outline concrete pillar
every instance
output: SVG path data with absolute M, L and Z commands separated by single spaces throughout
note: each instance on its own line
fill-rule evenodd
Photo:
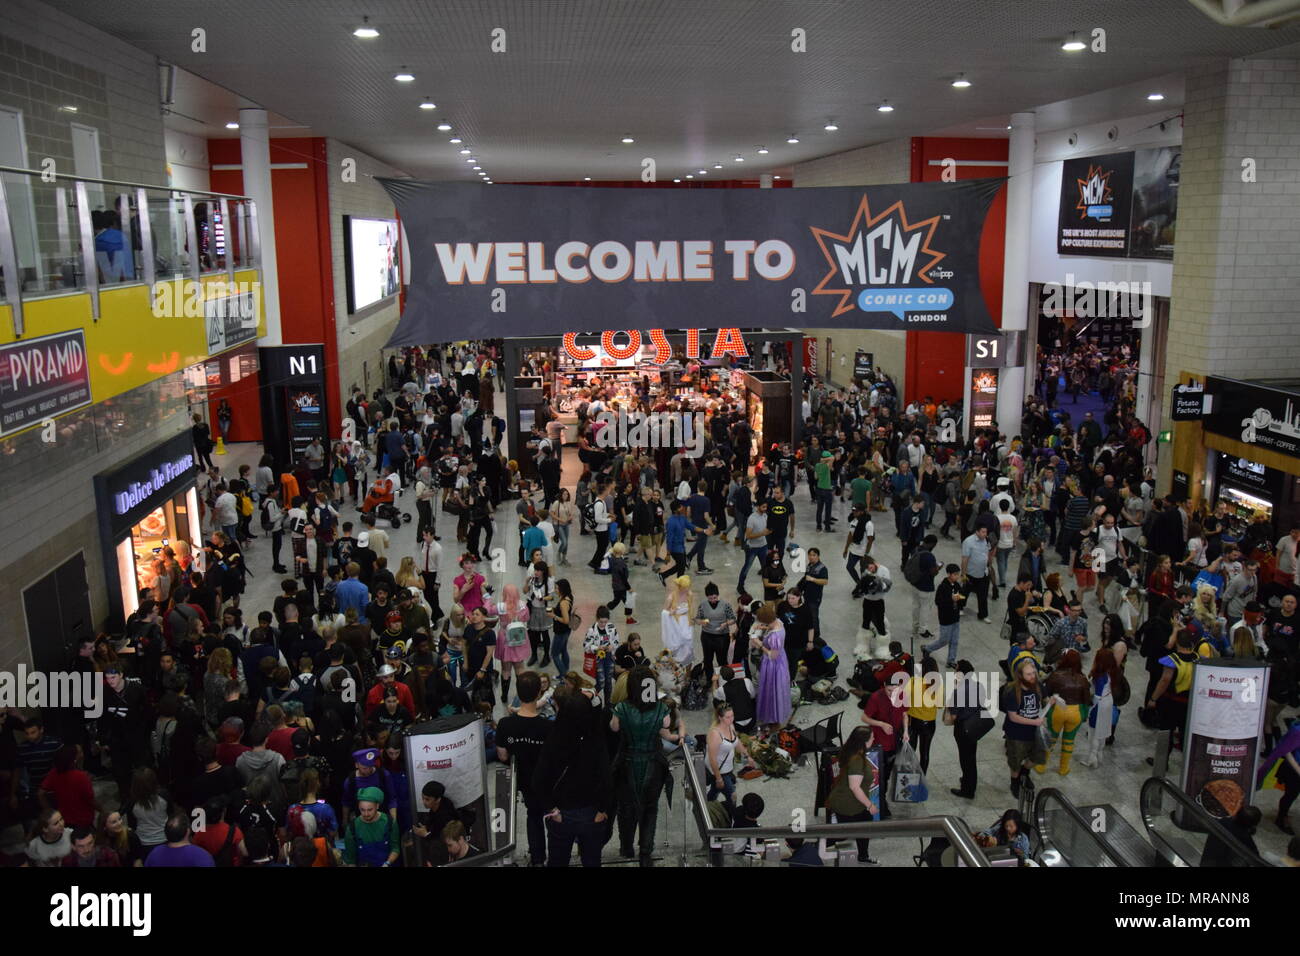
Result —
M 1028 328 L 1028 286 L 1035 129 L 1035 113 L 1012 114 L 1009 150 L 1008 184 L 1001 326 L 1003 332 L 1024 331 Z M 1019 433 L 1023 402 L 1027 392 L 1025 367 L 1020 365 L 1001 369 L 997 400 L 997 417 L 1000 430 L 1009 437 Z M 966 399 L 969 406 L 969 390 Z
M 273 202 L 267 114 L 265 110 L 254 108 L 241 108 L 239 113 L 242 174 L 245 194 L 255 201 L 260 241 L 263 300 L 267 333 L 258 341 L 262 347 L 283 345 L 278 287 L 275 222 Z

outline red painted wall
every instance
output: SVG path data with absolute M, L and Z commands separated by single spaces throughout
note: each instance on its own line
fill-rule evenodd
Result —
M 955 399 L 962 397 L 965 353 L 965 335 L 941 332 L 907 332 L 905 401 L 926 397 Z M 956 160 L 955 174 L 957 179 L 1006 178 L 1006 166 L 963 166 L 963 160 L 982 160 L 1007 161 L 1009 142 L 1005 139 L 914 137 L 912 141 L 911 178 L 913 182 L 941 182 L 943 167 L 930 162 L 951 158 Z M 979 259 L 980 281 L 987 307 L 995 322 L 1000 324 L 1004 251 L 1006 187 L 996 195 L 990 208 L 980 240 Z
M 324 342 L 328 422 L 341 421 L 339 390 L 328 197 L 326 142 L 324 138 L 272 139 L 269 146 L 271 164 L 304 164 L 305 168 L 272 169 L 272 182 L 282 339 L 285 344 Z M 220 398 L 229 399 L 233 412 L 231 441 L 254 441 L 262 439 L 257 381 L 242 382 L 210 393 L 209 400 L 213 417 Z M 208 141 L 210 165 L 238 165 L 241 161 L 239 139 L 216 139 Z M 235 194 L 243 194 L 242 170 L 210 169 L 211 190 Z

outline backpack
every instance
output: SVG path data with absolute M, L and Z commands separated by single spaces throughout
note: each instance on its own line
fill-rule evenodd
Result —
M 279 776 L 279 783 L 283 790 L 286 799 L 295 804 L 301 799 L 301 776 L 304 768 L 297 758 L 286 763 Z
M 1176 651 L 1171 657 L 1175 665 L 1174 692 L 1180 696 L 1186 696 L 1191 688 L 1193 672 L 1193 667 L 1195 660 L 1186 660 Z
M 1113 706 L 1121 708 L 1128 704 L 1131 698 L 1131 687 L 1125 675 L 1121 673 L 1113 683 L 1111 693 Z
M 710 685 L 705 673 L 704 664 L 696 664 L 691 670 L 690 676 L 683 690 L 681 704 L 684 710 L 702 710 L 708 706 L 710 698 Z
M 922 552 L 918 549 L 909 558 L 903 569 L 904 576 L 908 583 L 918 587 L 921 582 L 921 570 L 920 565 Z
M 529 643 L 529 641 L 526 622 L 520 620 L 509 623 L 505 630 L 505 643 L 507 647 L 519 647 Z
M 179 722 L 173 718 L 164 730 L 160 731 L 156 728 L 152 731 L 151 738 L 152 749 L 154 754 L 157 767 L 161 770 L 169 769 L 170 757 L 170 746 Z
M 596 523 L 595 510 L 595 500 L 594 498 L 585 504 L 582 510 L 582 519 L 588 525 L 594 527 Z
M 800 754 L 802 732 L 798 727 L 792 724 L 788 724 L 779 730 L 777 736 L 777 747 L 787 753 L 791 762 L 797 760 Z
M 291 839 L 300 836 L 306 835 L 302 822 L 303 816 L 310 812 L 300 803 L 295 800 L 294 804 L 288 809 L 286 817 L 286 829 Z
M 254 506 L 252 498 L 246 493 L 241 492 L 238 498 L 238 510 L 240 515 L 244 517 L 251 517 L 254 511 Z
M 260 520 L 261 528 L 266 531 L 272 531 L 274 528 L 273 522 L 270 516 L 270 507 L 274 502 L 274 498 L 268 497 L 262 501 L 260 508 Z

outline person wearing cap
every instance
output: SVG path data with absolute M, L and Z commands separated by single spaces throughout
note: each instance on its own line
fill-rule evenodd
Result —
M 381 757 L 378 747 L 369 747 L 353 752 L 354 773 L 345 780 L 342 789 L 342 803 L 345 830 L 363 793 L 368 789 L 379 795 L 377 799 L 381 807 L 396 821 L 398 801 L 397 784 L 392 774 L 380 765 Z
M 395 658 L 391 658 L 378 670 L 376 683 L 367 694 L 364 709 L 368 719 L 381 706 L 386 692 L 391 688 L 397 692 L 400 704 L 412 714 L 416 712 L 414 699 L 408 685 L 397 680 L 406 666 L 400 660 L 400 650 Z
M 1252 661 L 1263 660 L 1267 652 L 1267 646 L 1264 636 L 1264 623 L 1265 609 L 1261 603 L 1252 600 L 1245 605 L 1242 618 L 1230 629 L 1229 640 L 1229 653 L 1231 657 Z
M 373 576 L 375 564 L 378 556 L 376 552 L 371 546 L 371 536 L 369 531 L 362 531 L 356 539 L 356 546 L 353 550 L 351 556 L 352 561 L 358 564 L 360 569 L 359 580 L 369 589 Z M 364 613 L 364 609 L 359 609 L 359 613 Z
M 832 466 L 835 454 L 830 451 L 823 451 L 814 469 L 814 475 L 816 486 L 816 530 L 834 531 L 834 519 L 832 514 L 833 498 Z
M 364 787 L 357 794 L 358 815 L 352 818 L 345 828 L 344 862 L 349 865 L 361 867 L 389 867 L 395 865 L 399 858 L 399 834 L 395 816 L 379 812 L 386 795 L 376 787 Z
M 1008 477 L 999 477 L 996 482 L 997 491 L 989 500 L 990 510 L 996 517 L 1001 514 L 1001 502 L 1005 501 L 1009 503 L 1009 511 L 1014 514 L 1017 507 L 1012 491 L 1012 480 Z

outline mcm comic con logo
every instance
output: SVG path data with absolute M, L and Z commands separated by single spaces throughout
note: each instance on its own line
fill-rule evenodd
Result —
M 1100 221 L 1108 221 L 1112 216 L 1114 211 L 1111 204 L 1113 194 L 1109 181 L 1113 171 L 1090 165 L 1087 177 L 1076 180 L 1079 191 L 1079 199 L 1076 206 L 1081 220 L 1091 218 Z
M 875 213 L 867 197 L 863 196 L 847 230 L 842 233 L 812 226 L 811 231 L 827 261 L 828 271 L 813 291 L 813 295 L 839 296 L 832 318 L 857 309 L 865 313 L 889 312 L 905 323 L 945 323 L 956 298 L 950 289 L 935 283 L 953 278 L 953 271 L 939 267 L 948 254 L 932 246 L 941 215 L 912 222 L 901 199 Z

